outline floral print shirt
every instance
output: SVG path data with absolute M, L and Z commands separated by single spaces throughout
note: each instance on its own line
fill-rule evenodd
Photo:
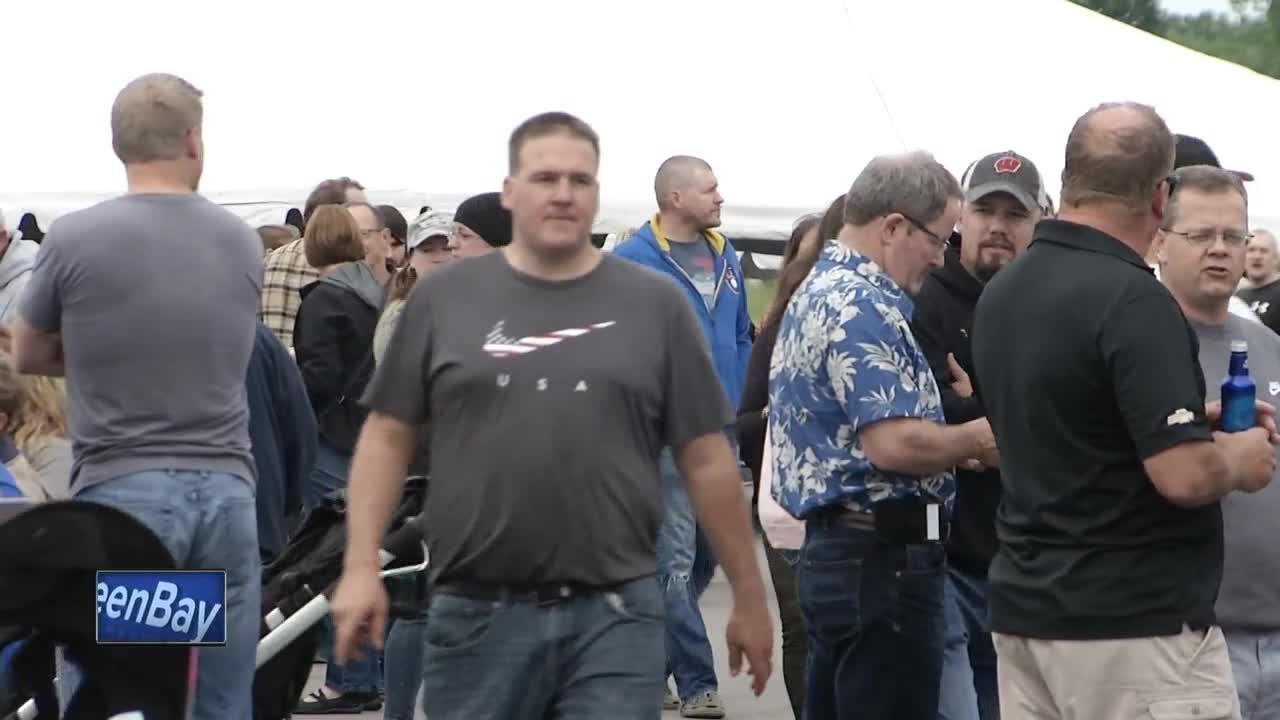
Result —
M 889 418 L 917 418 L 945 424 L 939 390 L 930 368 L 909 327 L 913 304 L 900 288 L 874 262 L 834 240 L 827 245 L 808 278 L 798 287 L 783 317 L 770 369 L 769 414 L 775 500 L 792 515 L 800 518 L 837 503 L 857 512 L 870 512 L 872 504 L 885 499 L 916 496 L 951 507 L 955 493 L 953 473 L 922 478 L 883 470 L 868 462 L 858 435 L 859 429 Z

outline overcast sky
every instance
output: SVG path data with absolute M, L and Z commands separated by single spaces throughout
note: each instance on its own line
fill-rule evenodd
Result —
M 1229 0 L 1160 0 L 1160 4 L 1167 10 L 1171 12 L 1187 14 L 1197 14 L 1206 10 L 1221 12 L 1228 12 L 1230 8 Z

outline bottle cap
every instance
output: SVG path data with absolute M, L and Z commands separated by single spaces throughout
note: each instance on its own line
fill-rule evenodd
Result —
M 1233 340 L 1230 344 L 1230 351 L 1234 353 L 1239 352 L 1247 352 L 1247 342 L 1242 340 Z

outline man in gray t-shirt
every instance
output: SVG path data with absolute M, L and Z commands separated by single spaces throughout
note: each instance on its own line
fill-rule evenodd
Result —
M 112 110 L 113 147 L 128 171 L 129 194 L 58 219 L 43 241 L 13 329 L 14 360 L 20 373 L 67 376 L 69 421 L 74 457 L 71 488 L 76 498 L 120 508 L 150 528 L 165 545 L 179 568 L 226 570 L 226 646 L 200 648 L 194 719 L 250 718 L 252 681 L 260 611 L 260 571 L 254 491 L 255 469 L 250 450 L 245 377 L 254 342 L 262 267 L 260 240 L 247 224 L 195 193 L 203 165 L 200 92 L 178 77 L 148 74 L 122 89 Z
M 1250 375 L 1256 384 L 1258 399 L 1276 405 L 1280 400 L 1280 337 L 1262 324 L 1230 313 L 1229 303 L 1244 269 L 1247 238 L 1247 204 L 1239 179 L 1217 168 L 1188 168 L 1179 172 L 1180 181 L 1154 251 L 1160 264 L 1161 278 L 1179 304 L 1198 338 L 1200 364 L 1206 383 L 1206 402 L 1219 402 L 1222 383 L 1228 373 L 1231 341 L 1247 341 Z M 1220 499 L 1224 537 L 1223 573 L 1215 612 L 1225 637 L 1243 720 L 1280 716 L 1280 696 L 1272 691 L 1280 681 L 1280 553 L 1274 534 L 1275 518 L 1280 517 L 1280 483 L 1274 481 L 1256 493 L 1233 492 Z
M 731 664 L 745 651 L 759 692 L 768 676 L 772 637 L 737 467 L 722 429 L 732 417 L 688 304 L 670 280 L 620 259 L 602 255 L 589 241 L 598 199 L 598 141 L 592 129 L 574 117 L 554 112 L 527 121 L 513 133 L 503 203 L 513 211 L 513 243 L 496 254 L 456 262 L 415 287 L 364 399 L 371 412 L 360 437 L 350 474 L 346 567 L 333 601 L 339 663 L 357 643 L 381 637 L 387 599 L 376 576 L 378 546 L 422 422 L 430 425 L 431 480 L 422 525 L 430 552 L 432 593 L 425 631 L 423 710 L 432 720 L 584 717 L 653 718 L 658 711 L 664 674 L 663 595 L 657 583 L 655 542 L 662 513 L 658 452 L 671 445 L 736 596 L 729 632 Z

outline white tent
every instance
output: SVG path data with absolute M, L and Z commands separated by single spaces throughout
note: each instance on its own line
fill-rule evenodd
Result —
M 373 1 L 360 7 L 328 2 L 230 0 L 217 4 L 152 0 L 94 3 L 47 0 L 6 8 L 9 109 L 0 121 L 0 206 L 8 217 L 33 209 L 46 227 L 50 218 L 121 190 L 124 178 L 110 150 L 108 111 L 116 90 L 133 77 L 156 69 L 183 75 L 206 92 L 207 193 L 256 222 L 277 221 L 321 178 L 347 174 L 369 185 L 373 199 L 414 210 L 423 203 L 445 208 L 469 194 L 498 188 L 506 167 L 506 136 L 520 120 L 546 109 L 566 109 L 591 122 L 603 138 L 601 231 L 637 225 L 652 211 L 652 172 L 670 154 L 695 154 L 713 163 L 726 196 L 725 229 L 735 234 L 784 235 L 797 215 L 824 207 L 874 154 L 928 148 L 958 174 L 975 157 L 1012 147 L 1034 159 L 1055 192 L 1066 132 L 1079 113 L 1102 100 L 1131 99 L 1153 103 L 1175 130 L 1204 137 L 1227 165 L 1258 174 L 1251 188 L 1256 222 L 1280 221 L 1280 149 L 1270 142 L 1270 120 L 1280 112 L 1280 83 L 1169 43 L 1060 0 L 809 0 L 787 4 L 763 0 L 655 0 L 628 4 L 591 0 L 475 0 L 421 3 Z

